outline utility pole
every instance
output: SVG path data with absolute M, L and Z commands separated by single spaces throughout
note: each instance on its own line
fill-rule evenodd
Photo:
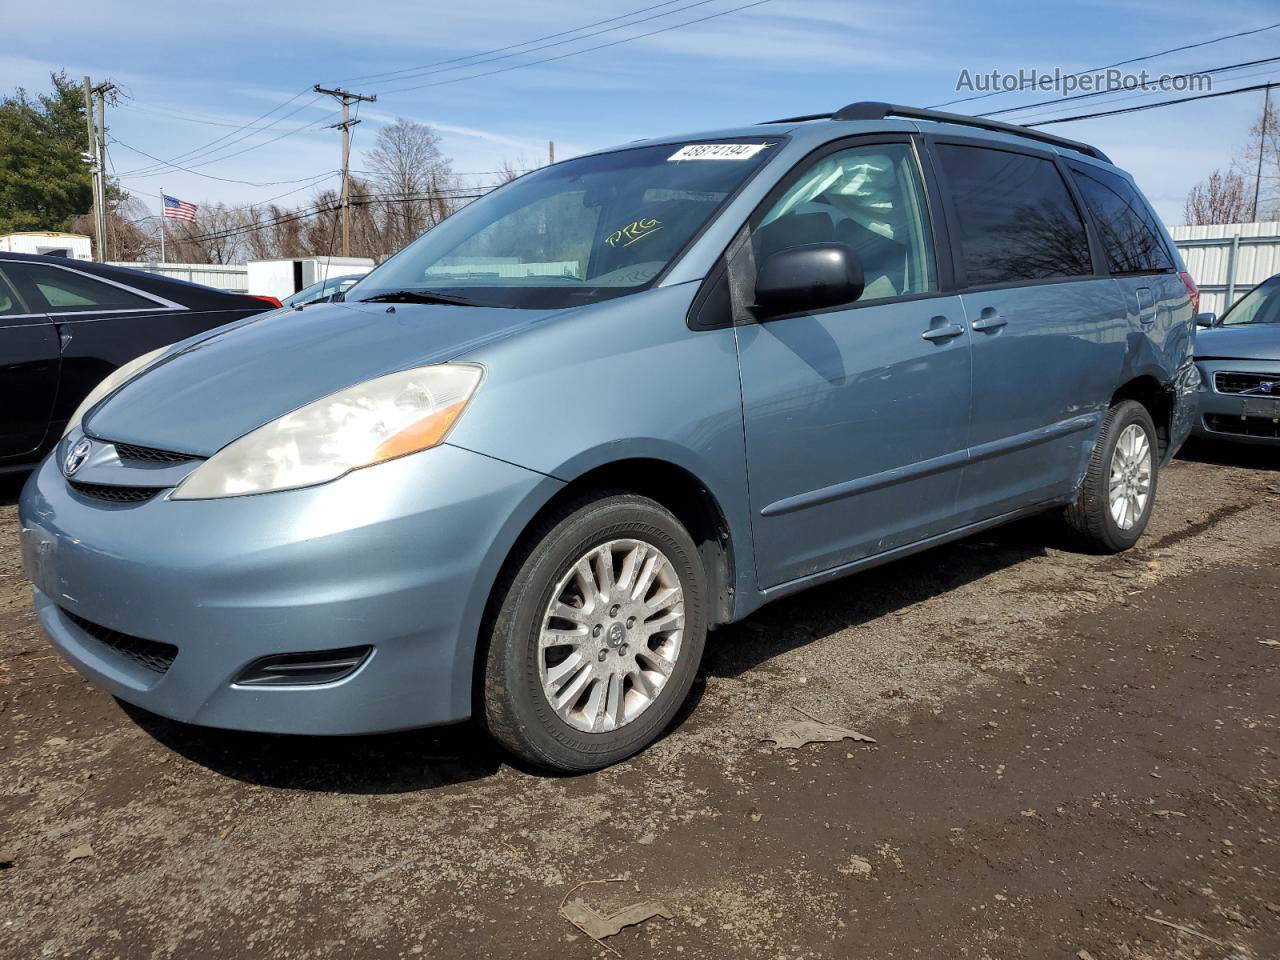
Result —
M 1253 199 L 1251 220 L 1256 222 L 1260 188 L 1261 175 L 1266 146 L 1266 139 L 1269 114 L 1269 107 L 1270 85 L 1267 85 L 1264 96 L 1264 110 L 1261 122 L 1259 145 L 1259 154 L 1255 179 L 1255 191 Z
M 376 95 L 369 96 L 356 94 L 340 88 L 335 89 L 323 88 L 317 84 L 312 88 L 318 93 L 336 97 L 342 104 L 342 122 L 330 126 L 342 131 L 342 156 L 341 171 L 342 175 L 341 200 L 342 256 L 350 257 L 349 177 L 350 128 L 361 121 L 350 118 L 350 104 L 361 102 L 376 102 Z
M 88 141 L 85 156 L 90 166 L 92 194 L 94 228 L 96 236 L 93 248 L 95 260 L 105 262 L 106 258 L 104 248 L 105 234 L 101 226 L 102 218 L 103 197 L 100 188 L 98 138 L 95 126 L 93 100 L 93 86 L 89 76 L 84 76 L 83 90 Z
M 115 90 L 114 84 L 107 82 L 93 87 L 97 100 L 97 128 L 96 161 L 99 185 L 98 190 L 101 201 L 99 208 L 99 236 L 101 240 L 102 261 L 106 262 L 110 256 L 108 236 L 108 207 L 106 183 L 105 104 L 107 94 Z
M 110 81 L 94 86 L 89 76 L 84 76 L 83 88 L 88 145 L 85 157 L 90 167 L 93 196 L 93 214 L 95 237 L 95 260 L 105 263 L 109 258 L 107 244 L 107 202 L 105 136 L 105 107 L 106 97 L 117 89 Z M 97 101 L 95 122 L 94 97 Z
M 555 158 L 555 145 L 554 141 L 549 141 L 549 164 L 554 165 L 556 161 Z

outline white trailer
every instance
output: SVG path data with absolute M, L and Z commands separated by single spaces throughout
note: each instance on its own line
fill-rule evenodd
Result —
M 91 238 L 83 235 L 49 231 L 32 231 L 0 235 L 0 251 L 14 253 L 55 256 L 78 260 L 88 261 L 92 260 Z
M 272 296 L 282 299 L 312 284 L 328 278 L 346 275 L 363 275 L 372 270 L 375 265 L 373 259 L 356 257 L 309 257 L 301 258 L 270 260 L 250 260 L 247 265 L 248 275 L 248 293 Z

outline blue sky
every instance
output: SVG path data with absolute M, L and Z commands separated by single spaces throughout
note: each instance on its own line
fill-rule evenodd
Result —
M 478 0 L 472 3 L 400 0 L 363 3 L 290 0 L 177 4 L 155 0 L 63 0 L 55 19 L 39 3 L 7 6 L 5 51 L 0 54 L 0 87 L 44 88 L 51 69 L 117 81 L 129 97 L 109 114 L 112 162 L 127 188 L 149 202 L 159 189 L 198 203 L 218 200 L 237 205 L 279 197 L 286 204 L 309 197 L 308 178 L 334 175 L 339 156 L 338 133 L 324 128 L 336 105 L 309 92 L 314 82 L 379 93 L 378 103 L 363 106 L 353 142 L 353 167 L 358 169 L 380 126 L 400 115 L 436 126 L 455 168 L 480 184 L 504 161 L 523 167 L 542 162 L 551 139 L 561 160 L 580 151 L 665 133 L 729 126 L 790 114 L 828 110 L 861 98 L 929 106 L 953 98 L 959 71 L 1080 70 L 1280 21 L 1275 3 L 1117 0 L 1049 5 L 1029 2 L 947 3 L 940 0 L 775 0 L 673 30 L 536 66 L 508 68 L 728 11 L 750 0 L 679 0 L 584 32 L 600 34 L 566 43 L 568 36 L 541 41 L 555 46 L 473 66 L 445 63 L 415 77 L 369 77 L 495 50 L 655 5 L 652 0 Z M 1049 128 L 1055 132 L 1096 143 L 1136 176 L 1168 224 L 1180 223 L 1185 192 L 1216 167 L 1226 167 L 1262 106 L 1259 93 Z M 1280 29 L 1161 58 L 1143 65 L 1154 72 L 1174 73 L 1275 56 L 1280 52 Z M 1279 64 L 1219 76 L 1215 90 L 1280 79 Z M 972 112 L 1050 99 L 1053 92 L 1001 95 L 952 108 Z M 1074 113 L 1177 96 L 1156 93 L 1098 97 L 1067 108 Z M 142 173 L 153 162 L 128 147 L 195 169 Z M 307 91 L 259 123 L 260 132 L 235 129 Z M 229 133 L 229 139 L 188 160 L 178 157 Z M 1004 117 L 1015 121 L 1046 118 L 1044 109 Z

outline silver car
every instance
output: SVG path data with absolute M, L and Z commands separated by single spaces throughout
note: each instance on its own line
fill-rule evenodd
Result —
M 1195 426 L 1196 435 L 1208 438 L 1255 444 L 1280 445 L 1280 275 L 1276 275 L 1255 287 L 1237 302 L 1220 318 L 1203 313 L 1196 319 L 1201 327 L 1197 335 L 1196 356 L 1202 379 L 1198 417 Z

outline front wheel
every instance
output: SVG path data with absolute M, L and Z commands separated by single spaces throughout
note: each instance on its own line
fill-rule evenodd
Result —
M 540 526 L 500 589 L 483 677 L 484 721 L 492 735 L 512 753 L 538 766 L 561 771 L 583 771 L 605 767 L 639 751 L 662 734 L 688 694 L 702 654 L 706 629 L 705 577 L 697 549 L 687 531 L 669 511 L 647 498 L 621 492 L 568 504 Z
M 1066 520 L 1090 545 L 1105 552 L 1119 552 L 1133 547 L 1145 531 L 1152 512 L 1158 480 L 1158 440 L 1154 424 L 1148 410 L 1136 401 L 1124 400 L 1111 407 L 1091 457 L 1087 473 L 1076 500 L 1066 511 Z

